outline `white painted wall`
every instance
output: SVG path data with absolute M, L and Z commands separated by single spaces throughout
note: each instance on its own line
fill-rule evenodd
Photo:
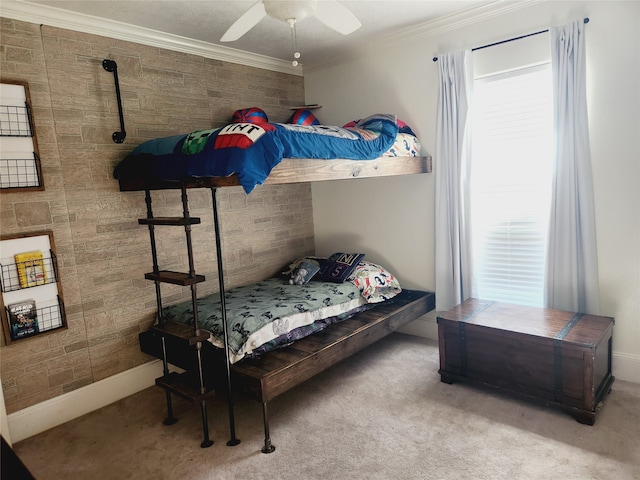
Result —
M 413 127 L 423 144 L 423 154 L 434 155 L 438 75 L 437 65 L 431 60 L 434 55 L 483 45 L 588 17 L 591 22 L 586 26 L 588 91 L 592 162 L 593 166 L 600 275 L 601 314 L 615 317 L 613 371 L 619 379 L 640 382 L 640 32 L 640 2 L 596 1 L 523 3 L 500 16 L 490 15 L 460 19 L 459 26 L 452 29 L 449 24 L 433 24 L 372 47 L 356 58 L 305 72 L 306 103 L 319 103 L 324 107 L 315 113 L 323 124 L 339 124 L 374 113 L 395 113 Z M 434 289 L 434 175 L 352 181 L 347 185 L 336 182 L 317 183 L 312 186 L 317 254 L 327 254 L 344 249 L 365 251 L 368 258 L 388 266 L 407 288 Z M 412 324 L 407 332 L 436 338 L 435 315 L 431 314 Z M 438 168 L 438 159 L 434 157 L 434 168 Z

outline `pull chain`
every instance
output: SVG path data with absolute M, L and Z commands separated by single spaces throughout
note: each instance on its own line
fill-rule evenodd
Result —
M 287 19 L 287 23 L 290 25 L 291 29 L 292 42 L 293 56 L 294 59 L 291 64 L 295 67 L 299 65 L 298 60 L 301 55 L 297 48 L 296 23 L 296 18 L 290 18 L 292 19 Z

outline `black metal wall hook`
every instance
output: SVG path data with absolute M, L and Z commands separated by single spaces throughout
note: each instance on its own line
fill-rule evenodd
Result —
M 121 131 L 117 131 L 112 134 L 112 138 L 115 143 L 123 143 L 126 137 L 126 133 L 125 129 L 123 113 L 119 83 L 117 69 L 117 64 L 114 60 L 104 59 L 102 63 L 103 68 L 108 72 L 113 72 L 114 76 L 115 86 L 119 113 L 120 125 Z

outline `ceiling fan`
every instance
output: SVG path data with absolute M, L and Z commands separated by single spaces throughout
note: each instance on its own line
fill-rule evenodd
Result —
M 240 17 L 234 22 L 221 38 L 222 42 L 236 41 L 263 19 L 267 15 L 285 22 L 293 29 L 296 23 L 309 16 L 313 16 L 332 29 L 344 35 L 348 35 L 358 29 L 361 25 L 358 19 L 345 7 L 335 0 L 260 0 L 251 7 Z

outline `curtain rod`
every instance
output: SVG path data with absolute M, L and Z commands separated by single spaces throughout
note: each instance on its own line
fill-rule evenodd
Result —
M 538 31 L 533 33 L 527 34 L 496 42 L 478 47 L 472 48 L 472 51 L 474 51 L 494 46 L 525 38 L 529 37 L 548 32 L 549 28 L 544 30 Z M 589 23 L 590 19 L 587 17 L 583 20 L 585 24 Z M 436 62 L 438 59 L 438 57 L 433 57 L 433 61 Z

